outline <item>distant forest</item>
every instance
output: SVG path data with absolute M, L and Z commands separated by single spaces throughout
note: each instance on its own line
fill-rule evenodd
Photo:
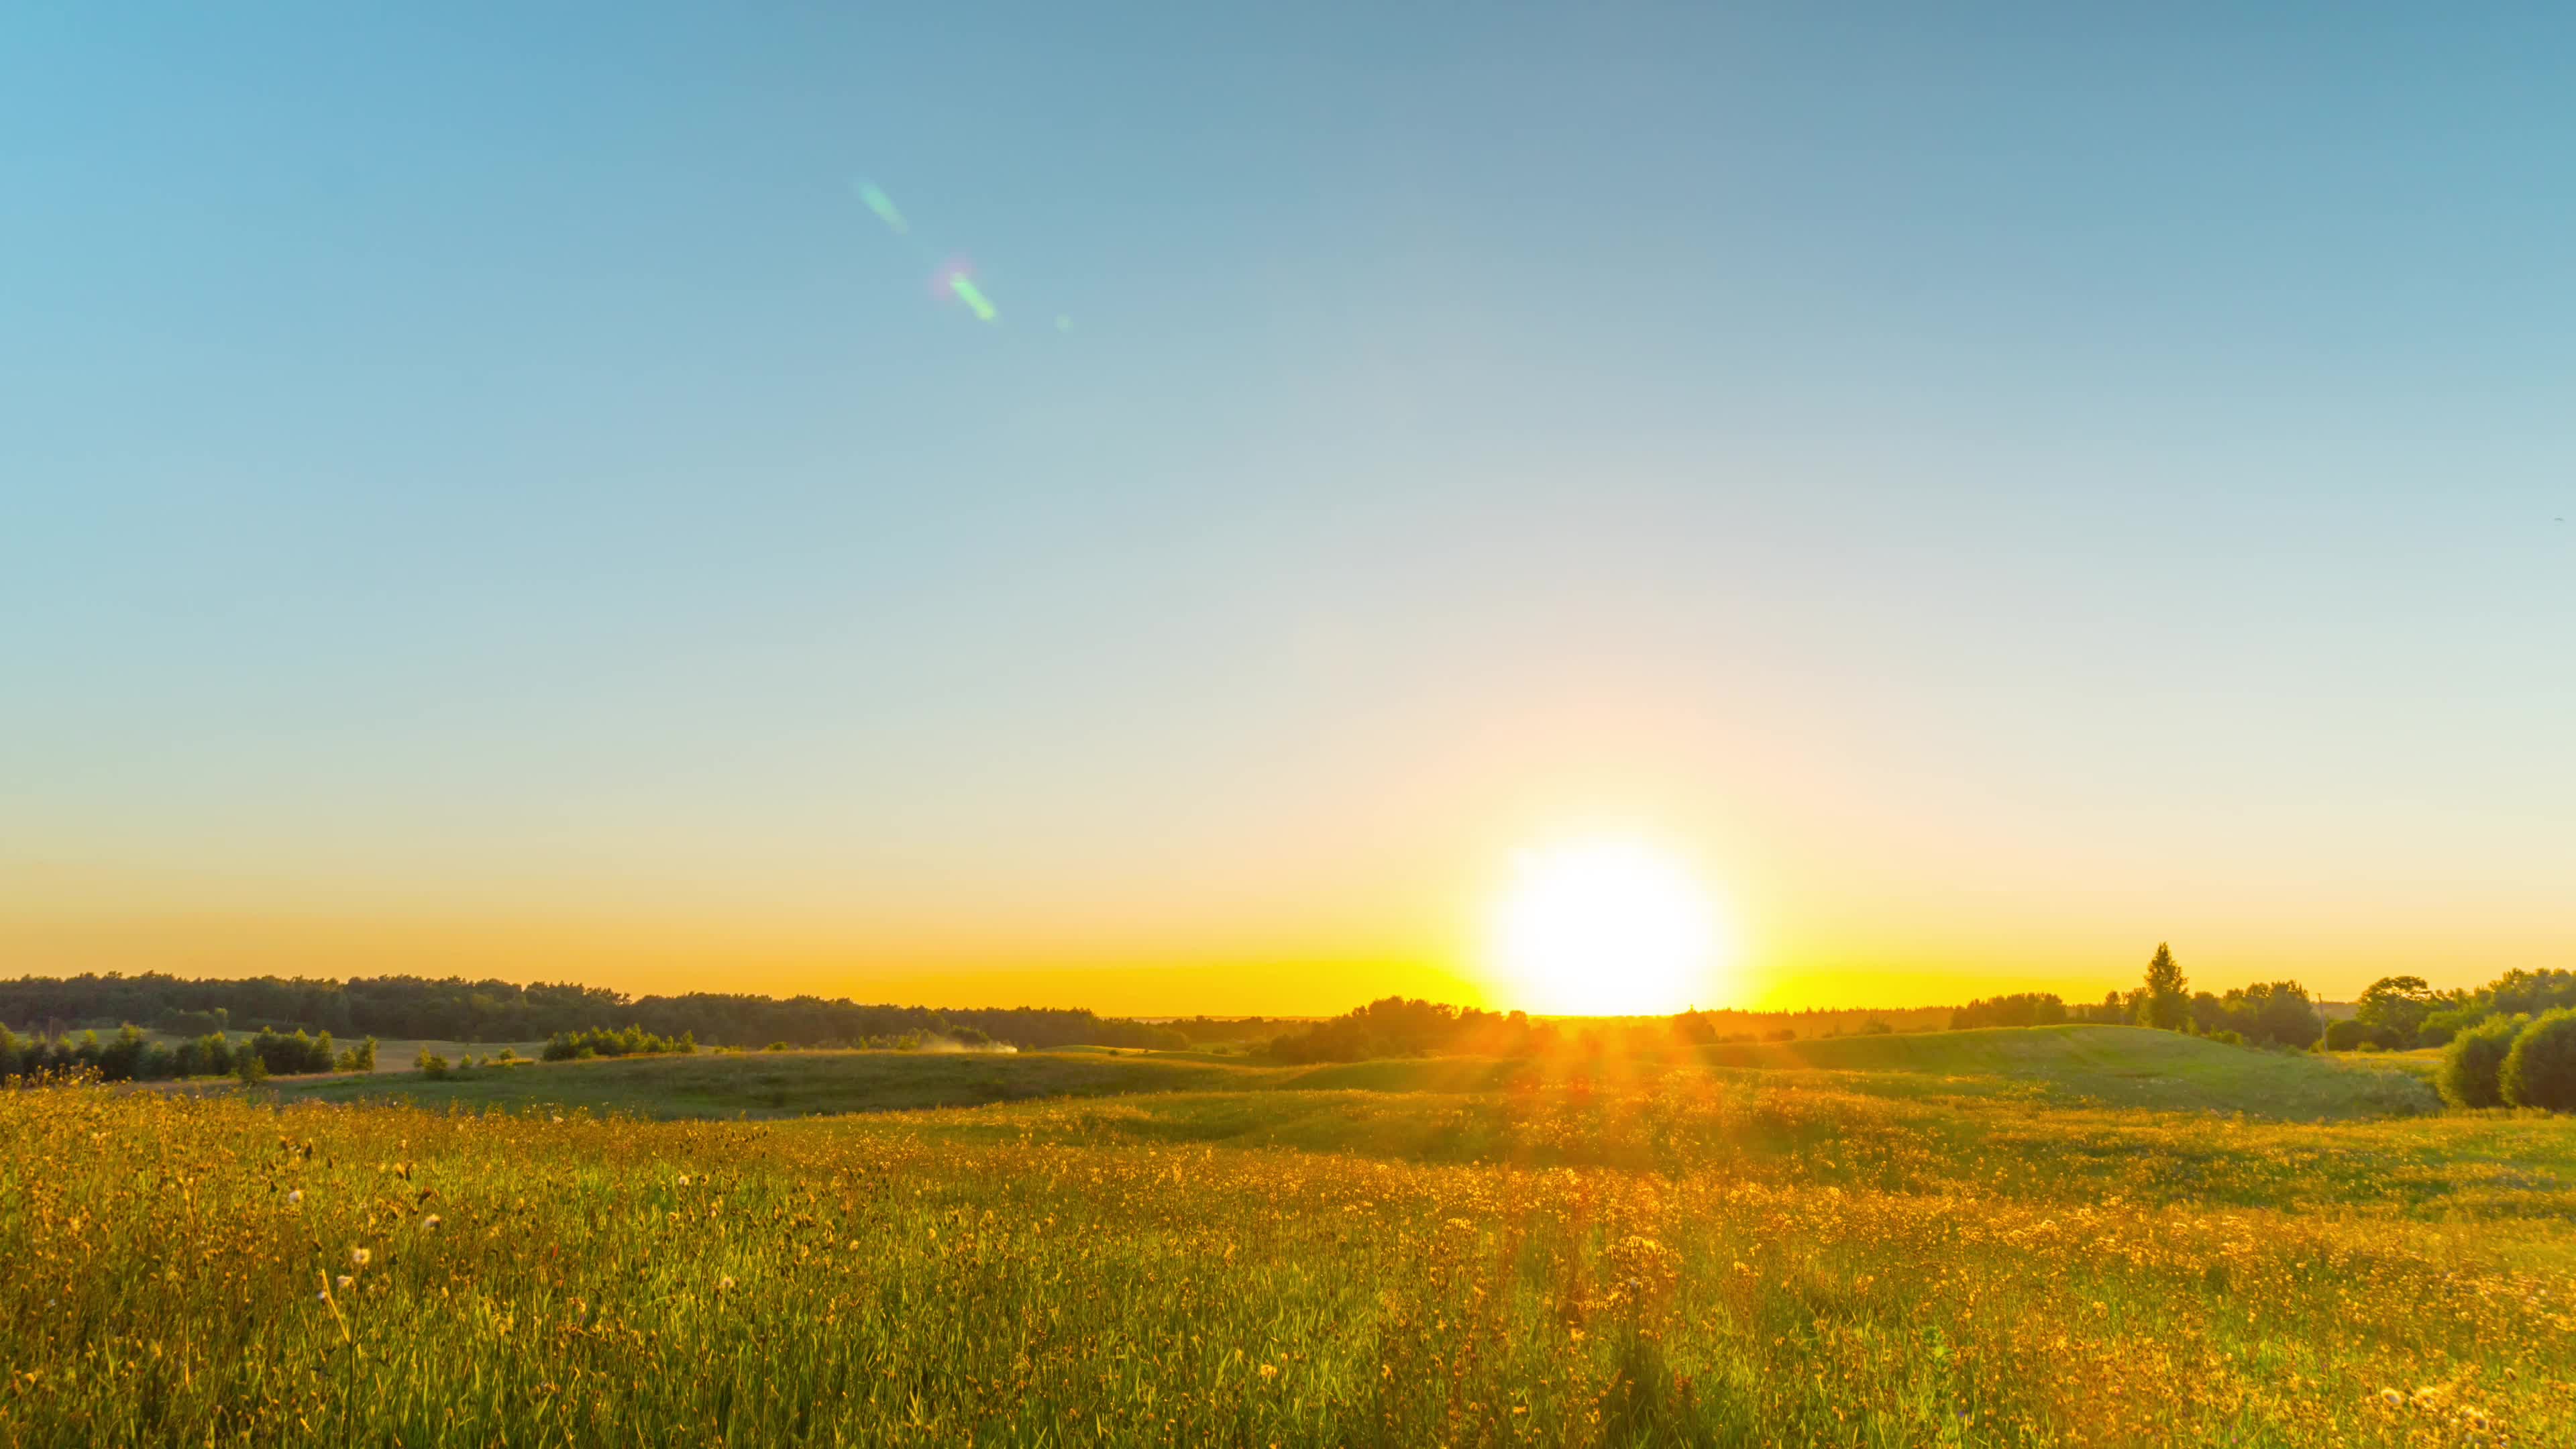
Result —
M 0 980 L 0 1023 L 37 1031 L 103 1029 L 131 1024 L 189 1037 L 216 1030 L 303 1029 L 337 1036 L 522 1043 L 600 1028 L 634 1027 L 665 1037 L 688 1035 L 707 1045 L 831 1047 L 925 1038 L 988 1039 L 1026 1048 L 1084 1045 L 1169 1049 L 1267 1038 L 1301 1023 L 1286 1020 L 1193 1018 L 1147 1023 L 1072 1009 L 967 1009 L 859 1003 L 846 999 L 705 993 L 639 997 L 582 985 L 409 977 L 193 979 L 150 973 Z

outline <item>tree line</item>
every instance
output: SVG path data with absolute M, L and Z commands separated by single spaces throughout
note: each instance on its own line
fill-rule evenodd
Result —
M 1847 1017 L 1854 1035 L 1887 1034 L 1898 1029 L 1880 1015 L 1864 1012 L 1796 1013 L 1797 1019 L 1820 1018 L 1832 1022 L 1822 1033 L 1804 1033 L 1789 1021 L 1793 1014 L 1690 1010 L 1667 1017 L 1626 1018 L 1587 1022 L 1534 1019 L 1519 1011 L 1504 1013 L 1390 996 L 1325 1021 L 1301 1023 L 1258 1048 L 1271 1061 L 1294 1064 L 1448 1055 L 1518 1058 L 1556 1055 L 1658 1057 L 1708 1045 L 1795 1041 L 1803 1034 L 1840 1037 Z
M 218 1031 L 168 1044 L 151 1040 L 129 1023 L 105 1040 L 94 1030 L 22 1037 L 0 1024 L 0 1080 L 91 1074 L 105 1081 L 166 1080 L 229 1075 L 256 1082 L 274 1074 L 375 1070 L 377 1044 L 373 1036 L 352 1047 L 336 1049 L 330 1032 L 281 1034 L 269 1028 L 236 1043 Z
M 2435 991 L 2418 975 L 2382 977 L 2361 994 L 2353 1017 L 2329 1022 L 2309 992 L 2296 981 L 2257 983 L 2224 992 L 2192 991 L 2168 944 L 2159 944 L 2138 987 L 2107 993 L 2100 1004 L 2069 1004 L 2053 993 L 2021 993 L 1972 1001 L 1952 1013 L 1952 1029 L 2080 1023 L 2134 1024 L 2259 1045 L 2336 1051 L 2395 1050 L 2443 1046 L 2463 1032 L 2499 1018 L 2536 1017 L 2551 1010 L 2576 1007 L 2576 971 L 2513 969 L 2481 988 Z
M 689 1034 L 701 1043 L 754 1047 L 782 1041 L 798 1047 L 858 1046 L 874 1041 L 982 1038 L 1030 1049 L 1080 1044 L 1181 1050 L 1196 1041 L 1236 1039 L 1242 1024 L 1203 1020 L 1169 1025 L 1106 1017 L 1082 1008 L 938 1009 L 820 998 L 708 993 L 633 997 L 605 988 L 559 983 L 412 977 L 187 979 L 159 973 L 111 974 L 0 980 L 0 1023 L 109 1028 L 125 1022 L 190 1036 L 260 1027 L 475 1043 L 537 1040 L 624 1022 L 666 1038 Z
M 2316 1045 L 2328 1029 L 2323 1012 L 2307 989 L 2295 981 L 2256 983 L 2219 993 L 2192 991 L 2168 944 L 2160 944 L 2146 969 L 2141 985 L 2124 992 L 2112 989 L 2099 1003 L 2068 1004 L 2053 992 L 2021 993 L 1971 1001 L 1952 1013 L 1952 1029 L 2062 1024 L 2130 1024 L 2199 1035 L 2230 1043 L 2306 1050 Z

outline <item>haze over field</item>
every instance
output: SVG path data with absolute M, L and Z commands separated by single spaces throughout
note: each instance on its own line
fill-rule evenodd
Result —
M 1387 992 L 1556 1011 L 1932 1004 L 2031 989 L 2092 1001 L 2169 939 L 2209 982 L 2297 979 L 2328 999 L 2404 971 L 2446 989 L 2576 960 L 2576 223 L 2575 18 L 2540 8 L 2474 19 L 2102 7 L 1410 10 L 985 7 L 760 16 L 656 4 L 522 12 L 152 6 L 114 27 L 69 8 L 0 22 L 0 965 L 23 972 L 412 973 L 1135 1012 L 1334 1013 Z M 1559 949 L 1645 919 L 1606 976 Z

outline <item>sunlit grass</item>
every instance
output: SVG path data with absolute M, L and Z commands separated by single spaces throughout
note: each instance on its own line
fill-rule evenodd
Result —
M 2048 1105 L 2007 1095 L 1919 1100 L 1769 1076 L 1470 1092 L 1200 1092 L 797 1122 L 642 1122 L 540 1112 L 481 1115 L 88 1089 L 0 1093 L 0 1253 L 15 1289 L 0 1307 L 0 1440 L 31 1443 L 1232 1443 L 2413 1444 L 2576 1440 L 2576 1323 L 2567 1300 L 2573 1135 L 2566 1119 L 2490 1114 L 2313 1126 Z

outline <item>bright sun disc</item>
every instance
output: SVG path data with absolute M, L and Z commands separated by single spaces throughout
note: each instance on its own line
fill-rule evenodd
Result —
M 1614 839 L 1574 842 L 1522 853 L 1492 921 L 1491 953 L 1500 976 L 1526 1009 L 1555 1014 L 1642 1015 L 1674 1013 L 1714 995 L 1719 936 L 1716 911 L 1682 860 L 1640 842 Z

